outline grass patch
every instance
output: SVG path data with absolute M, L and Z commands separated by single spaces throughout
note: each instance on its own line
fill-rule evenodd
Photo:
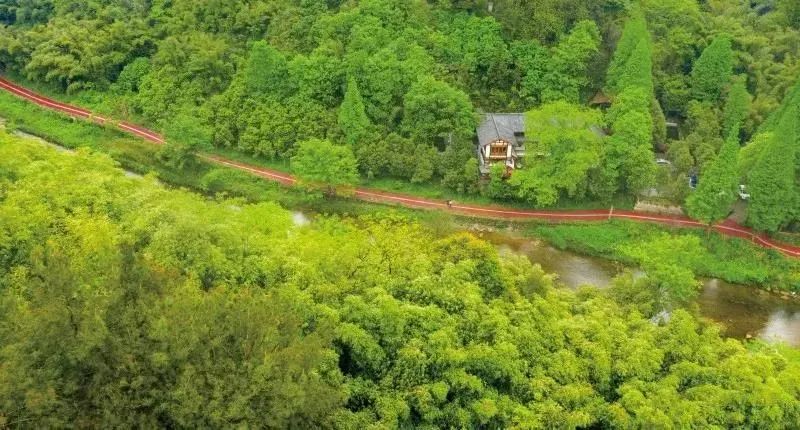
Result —
M 676 235 L 692 235 L 700 237 L 702 245 L 701 256 L 693 270 L 699 276 L 719 278 L 732 283 L 751 285 L 769 289 L 800 292 L 800 262 L 786 257 L 776 251 L 763 248 L 743 239 L 726 237 L 714 232 L 695 229 L 677 228 L 619 220 L 613 220 L 607 222 L 548 225 L 540 224 L 528 226 L 523 230 L 526 235 L 543 239 L 557 248 L 610 259 L 629 265 L 634 263 L 620 251 L 623 246 L 640 244 L 654 240 L 661 234 L 666 231 Z

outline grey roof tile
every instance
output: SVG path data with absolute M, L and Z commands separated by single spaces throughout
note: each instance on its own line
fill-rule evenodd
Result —
M 524 113 L 485 113 L 482 121 L 477 130 L 477 134 L 480 146 L 483 147 L 488 144 L 499 139 L 505 140 L 514 144 L 518 144 L 515 133 L 525 133 L 524 117 Z

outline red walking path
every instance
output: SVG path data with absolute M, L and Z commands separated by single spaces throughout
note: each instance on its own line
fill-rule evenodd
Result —
M 539 210 L 520 210 L 499 206 L 474 205 L 455 203 L 448 205 L 446 201 L 436 200 L 365 188 L 357 188 L 354 193 L 356 198 L 369 202 L 395 204 L 411 208 L 445 210 L 453 213 L 475 217 L 515 220 L 586 221 L 597 221 L 613 219 L 623 219 L 635 221 L 657 223 L 670 226 L 704 228 L 704 224 L 684 216 L 669 216 L 658 214 L 609 209 L 605 210 L 579 210 L 561 211 Z M 164 144 L 164 139 L 159 134 L 144 127 L 126 122 L 117 122 L 76 106 L 69 105 L 43 96 L 0 77 L 0 88 L 45 108 L 61 112 L 71 116 L 102 124 L 113 124 L 123 131 L 134 135 L 156 144 Z M 730 220 L 711 226 L 715 231 L 727 236 L 747 239 L 763 247 L 779 251 L 788 256 L 800 258 L 800 247 L 779 242 L 769 237 L 742 226 Z M 285 185 L 291 185 L 296 182 L 295 178 L 287 173 L 245 163 L 210 154 L 200 154 L 199 157 L 211 163 L 245 171 L 265 179 L 278 182 Z

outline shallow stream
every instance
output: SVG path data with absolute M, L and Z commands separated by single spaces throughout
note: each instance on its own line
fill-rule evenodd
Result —
M 787 298 L 751 287 L 736 285 L 717 279 L 706 279 L 701 293 L 696 300 L 702 316 L 722 324 L 726 335 L 741 339 L 751 337 L 783 341 L 794 346 L 800 346 L 800 300 Z M 484 232 L 475 234 L 494 244 L 501 252 L 505 250 L 526 255 L 532 262 L 540 264 L 546 272 L 557 274 L 564 285 L 570 288 L 576 288 L 582 285 L 592 285 L 602 288 L 608 287 L 612 278 L 621 271 L 624 267 L 607 260 L 585 256 L 556 249 L 546 243 L 501 232 Z

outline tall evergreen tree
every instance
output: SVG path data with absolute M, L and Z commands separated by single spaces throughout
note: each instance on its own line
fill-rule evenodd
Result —
M 757 160 L 748 176 L 748 185 L 751 196 L 748 208 L 748 223 L 757 229 L 772 232 L 776 231 L 787 223 L 796 203 L 797 196 L 795 175 L 798 138 L 797 128 L 799 111 L 798 106 L 794 105 L 785 110 L 772 135 L 761 150 Z
M 800 78 L 797 81 L 784 97 L 780 106 L 772 112 L 769 116 L 758 128 L 758 134 L 772 132 L 778 127 L 778 125 L 788 110 L 792 109 L 795 106 L 800 106 Z
M 739 138 L 738 134 L 747 116 L 750 107 L 751 99 L 746 87 L 746 76 L 740 76 L 735 78 L 726 98 L 723 114 L 722 135 L 726 140 L 730 137 L 731 133 L 736 133 L 737 142 Z
M 620 93 L 631 87 L 641 88 L 649 91 L 650 96 L 653 90 L 652 67 L 652 46 L 649 39 L 645 38 L 640 40 L 623 66 L 618 69 L 618 79 L 616 87 Z
M 724 219 L 729 213 L 732 204 L 736 201 L 739 178 L 737 167 L 737 158 L 740 145 L 738 135 L 739 126 L 735 125 L 731 130 L 728 138 L 723 145 L 719 153 L 705 171 L 695 191 L 687 198 L 686 206 L 689 216 L 708 224 Z
M 652 47 L 644 19 L 638 11 L 634 11 L 625 28 L 608 73 L 607 87 L 616 97 L 607 117 L 613 133 L 607 146 L 600 188 L 602 188 L 601 194 L 609 195 L 620 189 L 625 189 L 630 192 L 637 192 L 651 185 L 655 178 L 655 166 L 652 160 L 652 144 L 654 134 L 652 60 Z
M 631 12 L 631 14 L 625 25 L 621 36 L 617 43 L 612 60 L 607 72 L 607 80 L 606 85 L 608 90 L 613 93 L 617 93 L 621 90 L 618 86 L 622 78 L 623 70 L 627 68 L 627 63 L 641 42 L 650 38 L 645 19 L 641 11 L 637 8 Z
M 724 35 L 716 37 L 711 43 L 703 52 L 694 64 L 691 75 L 692 93 L 695 98 L 703 101 L 716 102 L 720 100 L 725 87 L 730 81 L 732 73 L 733 55 L 731 41 L 729 37 Z
M 338 125 L 344 134 L 346 142 L 351 145 L 355 145 L 363 139 L 369 131 L 371 124 L 365 110 L 364 104 L 356 80 L 351 76 L 348 81 L 344 99 L 339 109 L 338 118 Z

